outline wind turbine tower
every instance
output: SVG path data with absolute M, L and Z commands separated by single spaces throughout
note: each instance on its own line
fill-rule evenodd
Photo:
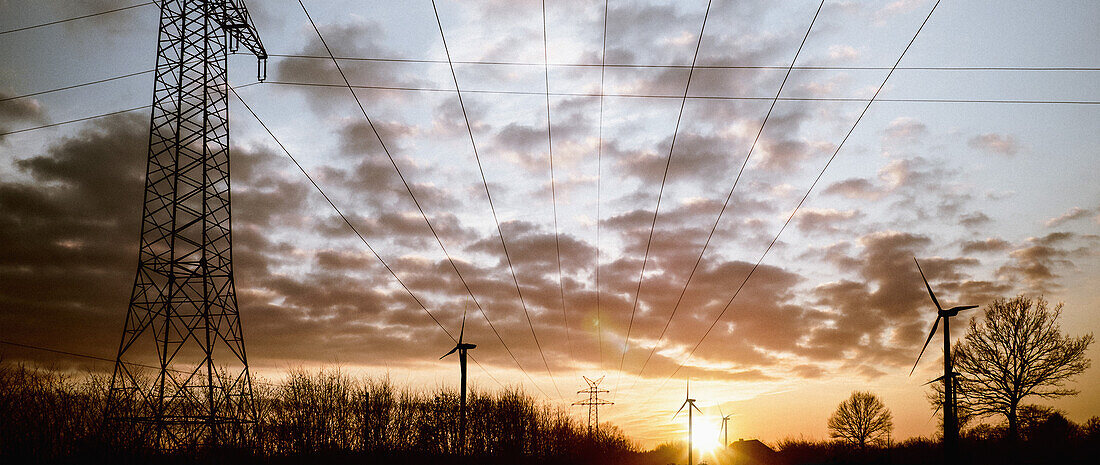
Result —
M 456 352 L 458 353 L 460 366 L 460 411 L 459 434 L 459 449 L 460 453 L 464 454 L 466 447 L 466 435 L 467 429 L 466 425 L 467 411 L 466 392 L 467 394 L 467 354 L 468 350 L 476 348 L 477 345 L 463 342 L 464 332 L 464 325 L 466 317 L 466 309 L 464 308 L 462 323 L 460 331 L 460 336 L 455 347 L 440 358 L 440 360 Z
M 910 376 L 912 375 L 920 359 L 935 333 L 940 320 L 943 319 L 944 367 L 944 374 L 942 378 L 944 385 L 943 413 L 944 417 L 944 452 L 948 462 L 953 463 L 955 458 L 959 435 L 954 383 L 953 368 L 950 349 L 950 318 L 955 316 L 962 310 L 977 308 L 977 305 L 958 306 L 945 310 L 941 307 L 920 266 L 918 260 L 914 257 L 917 266 L 931 299 L 937 308 L 938 313 L 927 339 L 911 371 Z
M 258 79 L 263 80 L 267 55 L 243 0 L 161 0 L 161 6 L 138 266 L 109 390 L 106 417 L 109 422 L 127 422 L 151 432 L 154 448 L 167 449 L 224 444 L 242 444 L 257 419 L 239 315 L 231 259 L 230 175 L 227 55 L 242 47 L 258 58 Z M 143 364 L 156 364 L 149 380 L 135 367 Z
M 599 394 L 609 393 L 610 391 L 604 389 L 600 389 L 598 385 L 603 381 L 603 376 L 594 380 L 582 375 L 589 387 L 586 389 L 578 391 L 578 394 L 588 394 L 588 400 L 575 402 L 573 405 L 588 406 L 588 420 L 587 431 L 589 438 L 598 437 L 599 419 L 598 413 L 600 405 L 612 405 L 615 403 L 608 401 L 599 399 Z
M 685 407 L 688 407 L 688 465 L 693 465 L 693 429 L 692 410 L 700 411 L 702 413 L 695 405 L 696 399 L 690 398 L 690 381 L 688 381 L 686 389 L 686 394 L 684 402 L 673 417 L 673 420 Z
M 728 447 L 728 423 L 733 414 L 725 415 L 720 406 L 719 407 L 720 413 L 722 416 L 721 432 L 723 436 L 723 447 Z

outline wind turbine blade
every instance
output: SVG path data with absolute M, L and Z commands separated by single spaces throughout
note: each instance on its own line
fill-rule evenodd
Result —
M 937 382 L 941 381 L 945 378 L 942 375 L 938 377 L 923 384 L 924 385 L 928 385 Z
M 927 347 L 935 333 L 935 332 L 938 327 L 938 323 L 941 317 L 937 316 L 934 322 L 934 324 L 922 349 L 916 360 L 912 369 L 911 370 L 910 375 L 911 377 L 920 359 Z
M 461 328 L 460 331 L 459 343 L 463 342 L 464 330 L 464 325 L 465 323 L 468 306 L 468 297 L 465 306 L 464 304 L 464 308 Z
M 458 346 L 456 345 L 453 349 L 444 355 L 440 357 L 440 360 L 454 353 L 458 350 Z
M 929 419 L 928 421 L 930 421 L 935 418 L 935 417 L 939 412 L 941 409 L 941 408 L 940 404 L 937 404 L 937 406 L 933 413 Z
M 691 403 L 691 407 L 693 408 L 701 414 L 704 413 L 693 403 Z
M 718 407 L 721 416 L 725 417 L 724 413 L 719 403 Z
M 677 411 L 672 418 L 675 419 L 676 417 L 683 409 L 688 403 L 686 400 L 685 401 Z
M 915 256 L 914 261 L 916 262 L 918 269 L 920 273 L 932 300 L 936 306 L 939 311 L 943 310 L 927 280 Z
M 957 306 L 950 309 L 949 312 L 954 312 L 971 309 L 979 307 L 978 305 L 969 305 L 965 306 Z

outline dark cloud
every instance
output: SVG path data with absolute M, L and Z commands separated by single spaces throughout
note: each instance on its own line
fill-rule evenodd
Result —
M 9 126 L 10 123 L 40 123 L 45 122 L 45 111 L 38 101 L 30 98 L 10 99 L 14 96 L 0 90 L 0 133 L 5 133 L 15 129 Z M 0 136 L 0 142 L 1 144 L 7 136 Z
M 103 348 L 115 347 L 135 271 L 148 136 L 147 120 L 138 116 L 106 118 L 75 136 L 53 143 L 44 153 L 16 159 L 14 166 L 34 182 L 13 180 L 0 183 L 0 238 L 7 245 L 0 254 L 0 309 L 6 333 L 43 345 L 110 357 Z M 365 347 L 393 355 L 417 341 L 433 341 L 446 335 L 424 323 L 428 318 L 403 293 L 391 291 L 374 258 L 357 253 L 323 250 L 315 253 L 280 240 L 282 234 L 308 225 L 311 190 L 272 151 L 235 148 L 233 153 L 234 241 L 235 270 L 243 323 L 254 361 L 262 367 L 275 361 L 318 360 L 339 356 L 348 361 L 360 360 Z M 289 267 L 301 267 L 303 257 L 311 257 L 304 273 L 288 273 Z M 325 350 L 316 350 L 318 341 L 323 341 Z
M 929 301 L 912 258 L 932 244 L 928 237 L 898 232 L 888 231 L 869 234 L 859 239 L 862 250 L 853 261 L 842 255 L 832 260 L 840 269 L 854 272 L 861 280 L 842 280 L 818 285 L 814 290 L 818 305 L 829 309 L 826 319 L 830 324 L 815 327 L 807 336 L 798 353 L 814 361 L 842 360 L 851 368 L 870 378 L 881 376 L 883 367 L 907 365 L 912 359 L 914 346 L 920 344 L 929 316 Z M 963 270 L 978 264 L 977 260 L 969 258 L 947 259 L 934 257 L 922 259 L 921 264 L 929 280 L 937 290 L 941 301 L 954 301 L 954 297 L 971 299 L 976 291 L 990 291 L 989 287 L 971 283 Z
M 1056 232 L 1040 237 L 1033 237 L 1028 239 L 1009 253 L 1010 261 L 997 270 L 998 277 L 1021 282 L 1032 291 L 1042 293 L 1048 292 L 1059 287 L 1057 280 L 1060 276 L 1059 271 L 1067 268 L 1072 269 L 1074 265 L 1071 259 L 1075 254 L 1079 256 L 1088 251 L 1074 249 L 1071 243 L 1077 236 L 1067 232 Z
M 33 180 L 28 182 L 12 179 L 0 183 L 0 242 L 6 244 L 0 251 L 0 313 L 6 333 L 30 341 L 68 348 L 74 343 L 96 348 L 92 353 L 101 354 L 99 347 L 112 347 L 129 294 L 136 262 L 146 150 L 147 128 L 144 118 L 132 115 L 105 119 L 74 137 L 61 140 L 39 155 L 26 154 L 15 161 L 15 167 Z

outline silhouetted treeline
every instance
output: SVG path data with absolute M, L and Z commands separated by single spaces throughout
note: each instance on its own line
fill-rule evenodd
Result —
M 1020 430 L 1021 438 L 1015 441 L 1010 438 L 1007 424 L 979 424 L 962 431 L 960 450 L 960 463 L 971 464 L 1094 464 L 1100 455 L 1100 417 L 1093 417 L 1082 424 L 1076 424 L 1054 409 L 1038 406 L 1025 406 L 1021 411 Z M 780 463 L 787 465 L 831 464 L 935 464 L 943 462 L 942 442 L 938 438 L 913 438 L 898 443 L 861 449 L 839 441 L 825 441 L 817 442 L 798 439 L 781 440 L 777 445 Z
M 566 411 L 539 402 L 515 388 L 494 392 L 474 390 L 468 396 L 468 439 L 464 459 L 460 454 L 458 439 L 459 400 L 457 393 L 444 389 L 428 392 L 397 388 L 387 380 L 357 380 L 335 369 L 308 372 L 294 369 L 283 383 L 255 383 L 255 396 L 259 420 L 247 439 L 253 447 L 196 454 L 161 454 L 154 451 L 144 431 L 103 422 L 109 377 L 95 375 L 76 378 L 45 370 L 0 363 L 0 463 L 31 463 L 144 462 L 154 460 L 181 463 L 195 460 L 234 463 L 289 463 L 322 461 L 332 463 L 497 463 L 629 463 L 637 456 L 637 447 L 615 428 L 604 424 L 597 436 L 589 439 L 585 425 L 570 417 Z
M 531 464 L 544 463 L 654 465 L 684 462 L 684 444 L 670 442 L 645 453 L 615 428 L 604 424 L 597 438 L 588 439 L 585 426 L 560 409 L 543 404 L 515 389 L 492 392 L 474 390 L 468 399 L 469 428 L 465 459 L 458 451 L 458 398 L 455 392 L 442 389 L 431 392 L 397 388 L 386 379 L 358 380 L 334 369 L 315 372 L 293 370 L 283 383 L 255 383 L 259 422 L 249 435 L 253 448 L 170 454 L 157 453 L 149 446 L 147 428 L 118 425 L 106 428 L 103 420 L 109 377 L 98 375 L 74 377 L 51 371 L 0 363 L 0 463 L 343 463 L 374 463 L 397 464 L 426 463 Z M 1030 406 L 1020 409 L 1020 441 L 1009 440 L 1006 425 L 977 424 L 963 431 L 961 452 L 964 463 L 981 464 L 1026 463 L 1093 463 L 1100 454 L 1100 418 L 1095 417 L 1082 424 L 1073 423 L 1060 412 L 1044 407 Z M 774 446 L 778 453 L 769 462 L 751 461 L 737 453 L 705 453 L 700 457 L 712 465 L 749 463 L 804 464 L 874 463 L 917 464 L 942 462 L 942 451 L 939 439 L 917 438 L 882 446 L 861 448 L 836 441 L 783 440 Z

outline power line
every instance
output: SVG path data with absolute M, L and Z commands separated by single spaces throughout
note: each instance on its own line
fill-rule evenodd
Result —
M 0 99 L 0 103 L 8 101 L 31 97 L 44 94 L 83 87 L 122 79 L 144 74 L 152 73 L 155 70 L 145 70 L 97 80 L 40 91 L 14 96 L 4 98 Z
M 1064 66 L 912 66 L 895 68 L 900 70 L 951 71 L 1100 71 L 1100 67 Z M 550 67 L 645 69 L 690 69 L 691 65 L 642 63 L 605 63 L 558 62 L 545 64 Z M 345 57 L 336 57 L 337 60 L 417 64 L 447 64 L 446 60 L 378 57 Z M 790 67 L 786 65 L 750 65 L 710 64 L 708 65 L 696 65 L 694 69 L 727 70 L 774 70 L 785 71 Z M 888 70 L 892 67 L 877 66 L 803 65 L 794 67 L 793 70 L 842 71 L 865 71 Z M 451 63 L 458 65 L 541 67 L 545 65 L 539 62 L 488 60 L 456 60 Z M 329 59 L 329 57 L 303 54 L 270 54 L 271 57 L 302 59 Z
M 790 76 L 799 56 L 805 45 L 824 4 L 824 0 L 822 0 L 817 9 L 792 60 L 791 64 L 778 89 L 752 143 L 743 163 L 738 172 L 722 207 L 714 223 L 691 271 L 688 276 L 675 304 L 657 341 L 654 345 L 638 373 L 637 377 L 640 377 L 662 341 L 672 321 L 680 306 L 692 279 L 698 268 L 737 186 L 767 123 Z M 635 378 L 634 384 L 636 384 L 638 378 Z
M 485 174 L 480 158 L 462 97 L 462 94 L 453 65 L 449 66 L 455 86 L 456 92 L 467 128 L 468 134 L 494 220 L 517 293 L 532 335 L 544 363 L 547 372 L 550 377 L 559 398 L 563 398 L 555 380 L 537 336 L 514 269 L 497 213 L 494 206 Z M 432 0 L 433 10 L 446 55 L 450 64 L 451 58 L 435 0 Z
M 895 70 L 891 69 L 848 131 L 795 208 L 760 257 L 740 284 L 730 299 L 686 357 L 661 385 L 662 386 L 690 361 L 695 352 L 721 319 L 740 292 L 767 255 L 823 176 L 825 172 L 842 148 L 885 85 Z M 900 63 L 923 29 L 941 1 L 937 0 L 896 61 L 895 66 Z
M 619 374 L 616 379 L 616 391 L 621 378 L 626 355 L 628 351 L 630 336 L 640 296 L 641 287 L 643 280 L 657 220 L 669 169 L 683 114 L 686 104 L 692 78 L 694 71 L 694 66 L 689 71 L 674 131 L 670 145 L 669 153 L 666 159 L 666 163 L 651 224 L 642 264 L 639 274 L 632 311 L 625 338 L 619 369 Z M 696 62 L 701 45 L 712 1 L 708 0 L 707 7 L 698 36 L 697 43 L 692 62 L 693 66 Z
M 983 99 L 956 99 L 897 98 L 893 99 L 876 99 L 877 102 L 912 103 L 942 103 L 1015 104 L 1068 105 L 1098 105 L 1100 101 L 1078 100 Z M 597 93 L 582 93 L 550 92 L 551 97 L 582 97 L 599 98 L 602 110 L 604 97 L 669 99 L 682 97 L 677 95 L 622 93 L 607 94 L 603 92 L 603 77 L 601 72 L 601 91 Z M 25 98 L 113 81 L 153 72 L 155 70 L 145 70 L 107 78 L 3 98 L 0 103 Z M 450 93 L 452 89 L 417 87 L 353 85 L 355 89 L 389 90 L 397 91 Z M 864 98 L 822 97 L 780 97 L 779 101 L 864 102 L 869 100 Z M 113 114 L 147 108 L 149 105 L 116 112 L 34 127 L 2 134 L 0 136 L 92 119 Z M 689 95 L 687 99 L 724 100 L 773 100 L 773 97 L 739 96 L 696 96 Z M 277 81 L 264 81 L 263 84 L 310 87 L 347 87 L 337 84 Z M 528 91 L 473 90 L 466 90 L 467 93 L 506 95 L 541 95 L 544 93 Z M 600 126 L 600 147 L 598 158 L 602 155 L 602 116 Z M 238 86 L 240 88 L 257 83 Z
M 0 340 L 0 344 L 58 354 L 72 357 L 89 359 L 114 364 L 117 360 L 108 358 L 87 354 L 28 344 L 5 340 Z M 161 367 L 133 362 L 122 362 L 128 365 L 157 370 Z M 280 385 L 275 383 L 252 380 L 252 383 L 275 387 L 280 387 Z M 167 368 L 167 371 L 184 374 L 190 374 L 191 372 L 171 368 Z M 487 375 L 503 387 L 506 387 L 486 371 Z M 229 378 L 218 375 L 216 375 L 219 379 L 229 380 Z M 482 367 L 482 371 L 486 370 Z M 482 365 L 478 364 L 479 368 Z
M 0 340 L 0 344 L 29 349 L 53 353 L 72 357 L 81 358 L 105 362 L 114 364 L 117 360 L 93 355 L 62 350 L 40 346 L 4 340 Z M 134 362 L 120 362 L 127 365 L 158 370 L 162 367 Z M 165 370 L 177 373 L 190 375 L 193 372 L 170 368 Z M 272 383 L 262 382 L 252 380 L 253 383 L 271 386 L 278 386 Z M 232 379 L 219 375 L 214 376 L 224 381 Z
M 565 298 L 560 249 L 560 234 L 556 196 L 556 188 L 552 136 L 552 125 L 549 86 L 549 68 L 547 64 L 544 68 L 545 95 L 547 126 L 546 124 L 548 147 L 554 226 L 555 247 L 562 314 L 567 338 L 567 345 L 569 349 L 570 357 L 575 362 L 576 358 L 573 345 L 567 311 Z M 546 20 L 546 2 L 542 0 L 542 27 L 543 31 L 542 38 L 544 53 L 544 63 L 548 63 L 547 29 Z
M 150 108 L 152 105 L 145 105 L 122 110 L 116 111 L 85 117 L 58 122 L 6 132 L 0 133 L 0 137 L 36 130 L 47 128 L 104 117 Z
M 453 342 L 457 343 L 457 339 L 445 328 L 426 306 L 401 279 L 388 264 L 369 243 L 365 238 L 336 205 L 327 194 L 284 145 L 251 107 L 246 103 L 233 86 L 229 86 L 230 91 L 276 143 L 337 214 L 406 292 Z M 492 379 L 502 386 L 505 386 L 483 367 L 471 356 L 470 358 Z
M 46 124 L 38 126 L 26 128 L 0 133 L 0 137 L 42 129 L 95 119 L 150 108 L 152 105 L 144 105 L 140 106 L 121 110 L 98 114 L 91 116 L 84 117 Z M 236 87 L 243 88 L 258 84 L 261 82 L 253 82 Z
M 1079 105 L 1083 106 L 1100 105 L 1100 100 L 1037 100 L 1015 99 L 940 99 L 918 98 L 877 98 L 874 102 L 899 103 L 979 104 L 1053 105 Z M 150 104 L 136 107 L 74 119 L 0 133 L 0 137 L 104 117 L 149 108 Z M 551 96 L 571 96 L 600 98 L 607 97 L 640 98 L 656 98 L 660 99 L 681 98 L 681 96 L 665 95 L 584 93 L 551 93 Z M 846 98 L 780 97 L 778 101 L 814 101 L 844 103 L 865 103 L 871 100 L 863 98 Z M 258 84 L 267 84 L 310 87 L 347 87 L 343 85 L 333 84 L 273 81 L 247 83 L 236 88 L 242 88 Z M 450 92 L 453 90 L 424 88 L 352 85 L 353 88 L 362 89 L 409 91 Z M 699 96 L 688 96 L 687 99 L 728 100 L 772 100 L 772 97 Z M 476 90 L 467 90 L 466 93 L 495 94 L 543 95 L 535 92 Z M 37 93 L 48 93 L 56 90 L 48 90 Z M 25 97 L 20 96 L 7 99 L 10 100 Z
M 125 7 L 117 8 L 109 10 L 54 21 L 28 26 L 18 28 L 4 31 L 0 31 L 0 35 L 38 28 L 51 25 L 98 16 L 136 8 L 154 4 L 155 2 L 150 1 Z
M 876 99 L 877 102 L 910 103 L 973 103 L 996 104 L 1037 104 L 1070 105 L 1100 105 L 1100 100 L 1014 99 L 901 98 L 892 98 L 890 99 Z M 605 97 L 655 99 L 684 99 L 682 95 L 640 93 L 552 92 L 550 96 L 561 97 L 580 97 L 601 98 Z M 453 92 L 454 89 L 408 86 L 352 85 L 358 89 L 445 93 Z M 870 98 L 848 97 L 780 97 L 778 101 L 790 101 L 795 102 L 812 101 L 846 103 L 867 103 Z M 770 101 L 775 98 L 770 96 L 733 96 L 711 95 L 687 95 L 688 100 Z M 462 91 L 469 94 L 542 96 L 544 92 L 475 89 Z M 269 81 L 263 84 L 310 87 L 347 87 L 339 84 L 287 81 Z
M 604 98 L 605 68 L 601 65 L 600 96 L 599 103 L 600 107 L 597 154 L 597 211 L 596 234 L 596 247 L 597 253 L 596 258 L 595 281 L 597 292 L 597 332 L 599 348 L 600 364 L 601 369 L 605 369 L 603 351 L 602 333 L 601 296 L 600 278 L 601 264 L 601 228 L 602 160 L 602 151 L 603 139 L 602 134 L 604 114 Z M 601 56 L 601 64 L 606 62 L 606 44 L 607 32 L 608 0 L 605 0 L 604 11 Z
M 406 189 L 438 243 L 452 267 L 475 303 L 481 311 L 484 318 L 505 349 L 520 369 L 530 380 L 540 392 L 542 392 L 535 381 L 522 366 L 500 334 L 478 301 L 453 260 L 427 216 L 424 210 L 389 150 L 355 92 L 339 64 L 337 60 L 332 60 L 361 112 Z M 326 51 L 331 56 L 331 50 L 316 24 L 312 19 L 303 1 L 299 0 L 300 5 Z

